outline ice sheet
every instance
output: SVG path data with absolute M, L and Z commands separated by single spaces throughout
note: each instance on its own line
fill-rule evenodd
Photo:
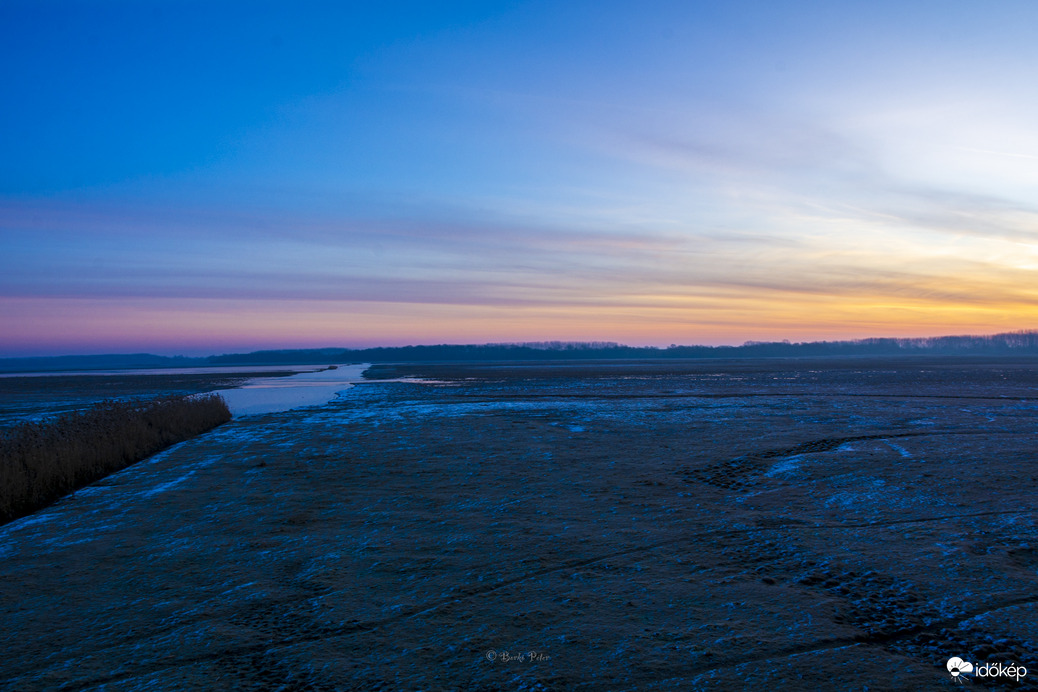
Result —
M 333 370 L 325 370 L 286 377 L 256 378 L 241 387 L 217 392 L 225 399 L 234 416 L 265 414 L 290 410 L 296 408 L 321 405 L 328 402 L 340 392 L 350 388 L 354 382 L 361 381 L 361 374 L 370 364 L 340 366 Z

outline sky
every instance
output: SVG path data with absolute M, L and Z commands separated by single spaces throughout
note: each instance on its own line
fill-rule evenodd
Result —
M 1038 327 L 1038 2 L 965 1 L 495 2 L 66 2 L 1 0 L 0 22 L 0 356 L 143 352 L 196 355 L 278 348 L 563 340 L 656 345 L 993 333 Z

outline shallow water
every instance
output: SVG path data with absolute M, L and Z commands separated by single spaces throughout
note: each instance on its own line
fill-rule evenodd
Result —
M 253 415 L 280 412 L 302 407 L 323 405 L 340 393 L 352 387 L 355 382 L 362 381 L 361 375 L 371 364 L 338 366 L 335 370 L 324 370 L 283 377 L 255 378 L 239 388 L 220 390 L 219 394 L 223 397 L 234 416 Z

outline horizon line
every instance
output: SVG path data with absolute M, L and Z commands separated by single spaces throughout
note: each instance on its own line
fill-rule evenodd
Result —
M 943 339 L 992 339 L 998 337 L 1038 334 L 1038 329 L 1020 329 L 986 334 L 954 334 L 913 337 L 865 337 L 850 339 L 803 341 L 794 342 L 787 339 L 771 341 L 747 340 L 740 344 L 671 344 L 667 346 L 634 346 L 618 342 L 597 340 L 589 341 L 563 340 L 513 341 L 506 342 L 411 344 L 400 346 L 374 346 L 358 347 L 332 346 L 265 348 L 249 351 L 237 351 L 194 356 L 180 354 L 166 355 L 142 351 L 131 352 L 71 353 L 55 355 L 0 355 L 0 361 L 39 360 L 72 358 L 150 357 L 168 359 L 201 360 L 268 353 L 336 351 L 366 351 L 380 349 L 432 348 L 443 347 L 497 347 L 528 348 L 540 350 L 553 350 L 562 347 L 578 346 L 585 350 L 600 349 L 639 349 L 665 351 L 671 349 L 689 348 L 708 349 L 743 348 L 753 346 L 778 345 L 800 346 L 820 344 L 851 344 L 875 342 L 920 342 Z

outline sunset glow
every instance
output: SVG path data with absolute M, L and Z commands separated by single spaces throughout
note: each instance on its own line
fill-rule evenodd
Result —
M 809 340 L 999 332 L 1038 327 L 1038 126 L 1034 122 L 1037 6 L 1028 2 L 812 3 L 566 3 L 457 4 L 435 11 L 423 4 L 304 5 L 302 9 L 182 3 L 15 3 L 0 7 L 0 52 L 12 70 L 0 121 L 0 355 L 123 352 L 202 354 L 272 348 L 602 339 L 635 345 L 734 344 L 749 340 Z

